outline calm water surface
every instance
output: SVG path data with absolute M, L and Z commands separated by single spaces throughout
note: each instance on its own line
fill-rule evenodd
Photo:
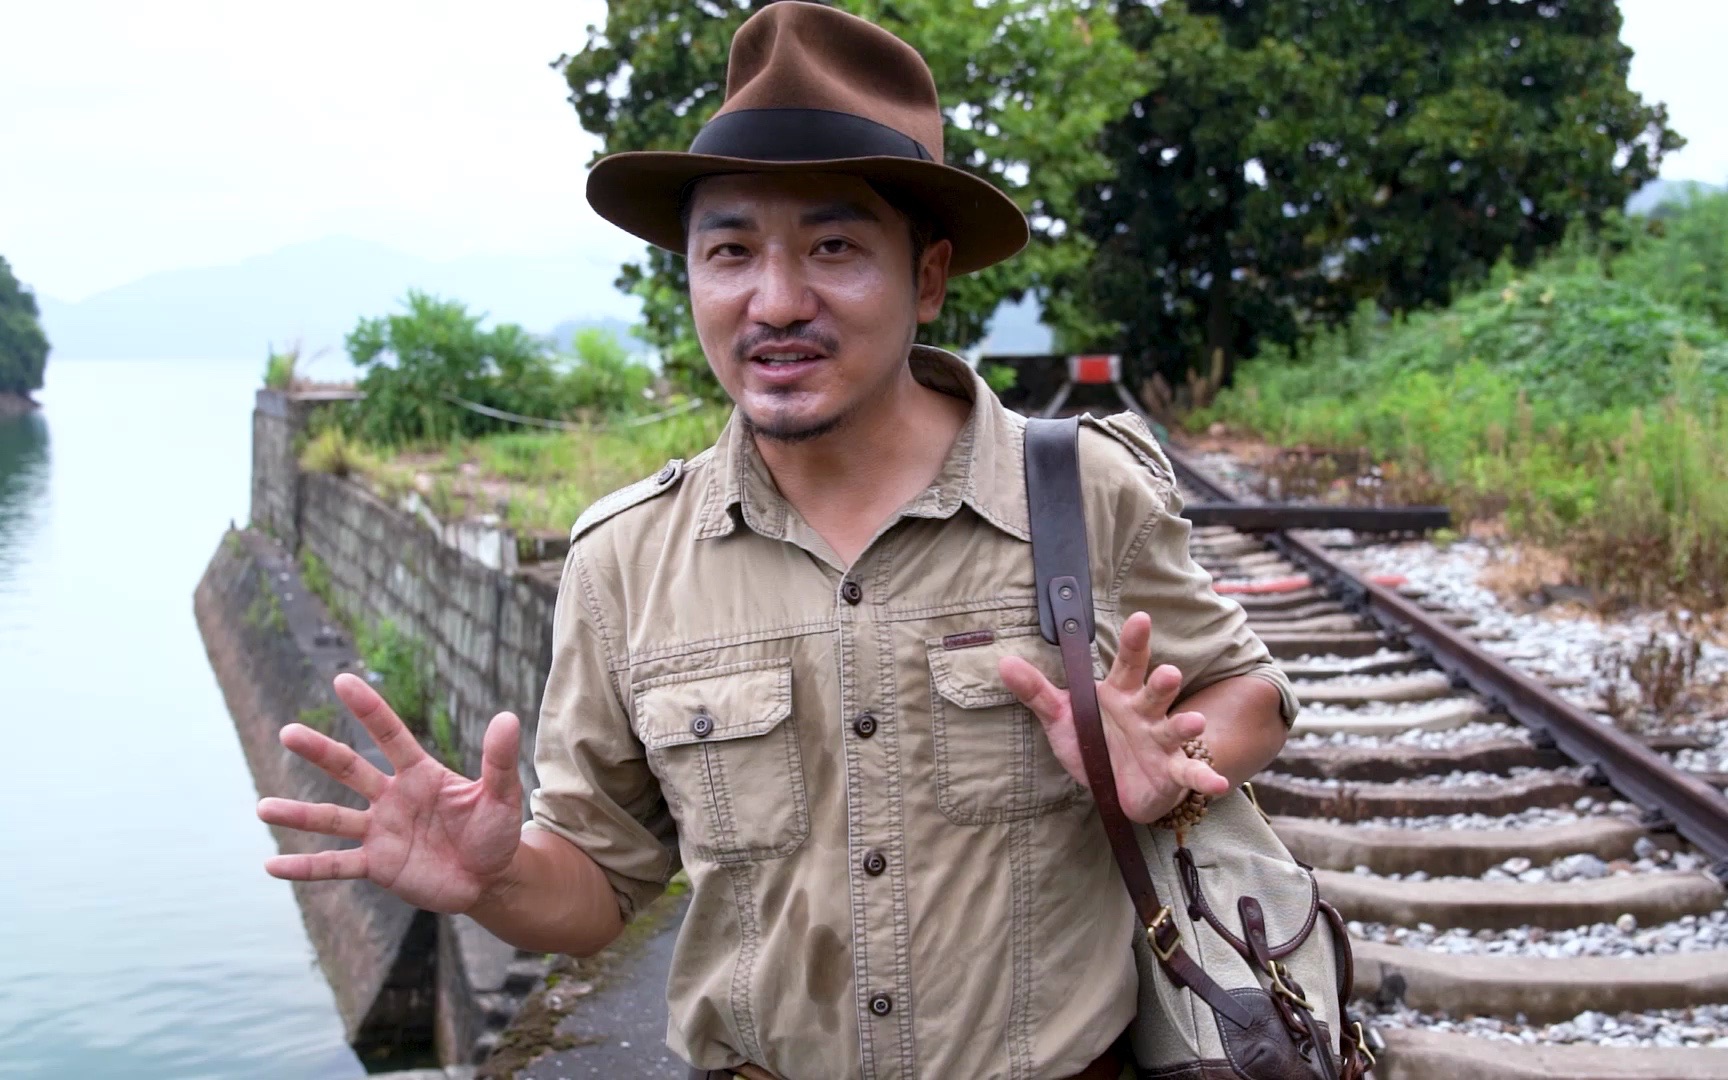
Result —
M 251 404 L 261 365 L 251 363 L 50 361 L 41 413 L 21 420 L 0 418 L 0 715 L 6 782 L 0 786 L 0 1076 L 84 1080 L 353 1078 L 364 1074 L 347 1045 L 287 884 L 264 876 L 260 864 L 275 846 L 251 811 L 257 796 L 193 621 L 192 590 L 230 520 L 247 520 Z

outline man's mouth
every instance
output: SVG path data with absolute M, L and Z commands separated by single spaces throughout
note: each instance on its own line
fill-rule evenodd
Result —
M 770 366 L 784 366 L 813 360 L 822 359 L 821 354 L 804 352 L 770 352 L 756 355 L 751 358 L 757 362 Z

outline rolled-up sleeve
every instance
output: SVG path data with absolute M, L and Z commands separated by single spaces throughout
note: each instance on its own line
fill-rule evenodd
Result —
M 1087 486 L 1103 485 L 1088 492 L 1089 516 L 1099 520 L 1093 531 L 1114 555 L 1115 574 L 1107 595 L 1113 599 L 1118 620 L 1144 610 L 1152 621 L 1151 662 L 1173 664 L 1183 673 L 1181 699 L 1228 677 L 1247 676 L 1267 680 L 1279 693 L 1281 717 L 1288 728 L 1301 708 L 1290 683 L 1252 629 L 1240 604 L 1215 592 L 1211 577 L 1190 554 L 1191 523 L 1180 516 L 1183 504 L 1167 459 L 1142 424 L 1127 417 L 1112 417 L 1103 430 L 1117 441 L 1115 446 L 1096 445 L 1092 455 L 1082 454 Z
M 534 760 L 539 784 L 530 795 L 531 820 L 523 827 L 545 829 L 575 844 L 599 865 L 611 883 L 626 921 L 661 894 L 679 866 L 676 831 L 656 777 L 650 769 L 617 690 L 608 621 L 599 608 L 580 545 L 573 545 L 566 559 L 555 607 L 552 658 L 537 729 Z

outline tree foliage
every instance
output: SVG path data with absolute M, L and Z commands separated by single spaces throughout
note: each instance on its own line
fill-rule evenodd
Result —
M 344 426 L 371 443 L 394 444 L 423 440 L 440 442 L 515 428 L 512 424 L 468 409 L 451 399 L 460 398 L 486 407 L 546 419 L 621 412 L 640 405 L 653 373 L 627 355 L 609 334 L 588 329 L 577 334 L 575 357 L 556 357 L 548 342 L 511 323 L 483 329 L 484 315 L 468 311 L 462 304 L 410 290 L 405 312 L 361 320 L 345 341 L 352 360 L 363 372 L 358 385 L 367 395 L 344 417 Z
M 1002 265 L 952 281 L 942 319 L 923 330 L 922 340 L 954 347 L 966 347 L 981 338 L 1000 301 L 1037 294 L 1051 323 L 1069 337 L 1092 338 L 1105 331 L 1061 286 L 1073 280 L 1091 258 L 1091 243 L 1070 225 L 1077 213 L 1076 193 L 1109 174 L 1109 164 L 1096 147 L 1097 132 L 1138 93 L 1133 60 L 1104 4 L 1089 0 L 846 0 L 833 5 L 876 22 L 916 46 L 930 65 L 947 119 L 945 162 L 988 179 L 1011 195 L 1032 220 L 1033 239 L 1027 251 Z M 610 0 L 605 28 L 591 27 L 583 51 L 559 58 L 579 120 L 602 141 L 601 154 L 644 149 L 684 149 L 722 101 L 728 45 L 737 26 L 769 0 Z M 648 340 L 663 352 L 668 372 L 686 380 L 706 381 L 707 368 L 689 321 L 683 258 L 652 248 L 642 262 L 625 266 L 618 285 L 642 297 Z
M 1222 350 L 1227 362 L 1264 342 L 1290 343 L 1313 325 L 1342 322 L 1365 298 L 1397 311 L 1448 301 L 1457 285 L 1481 279 L 1504 253 L 1525 266 L 1577 221 L 1594 221 L 1655 175 L 1662 156 L 1683 143 L 1668 127 L 1663 106 L 1647 104 L 1625 84 L 1631 51 L 1619 41 L 1620 17 L 1614 0 L 1277 0 L 1244 4 L 1230 0 L 1128 1 L 1121 5 L 1122 36 L 1140 52 L 1149 89 L 1105 133 L 1115 174 L 1086 193 L 1084 228 L 1100 247 L 1084 286 L 1099 315 L 1123 325 L 1119 346 L 1139 372 L 1179 373 Z
M 5 258 L 0 257 L 0 393 L 26 395 L 42 387 L 49 344 L 39 322 L 39 312 L 33 293 L 18 282 Z

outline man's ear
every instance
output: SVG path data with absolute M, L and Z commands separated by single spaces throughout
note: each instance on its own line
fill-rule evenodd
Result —
M 939 316 L 946 296 L 946 286 L 953 250 L 951 242 L 943 239 L 929 244 L 920 258 L 918 268 L 917 320 L 920 324 L 932 322 Z

